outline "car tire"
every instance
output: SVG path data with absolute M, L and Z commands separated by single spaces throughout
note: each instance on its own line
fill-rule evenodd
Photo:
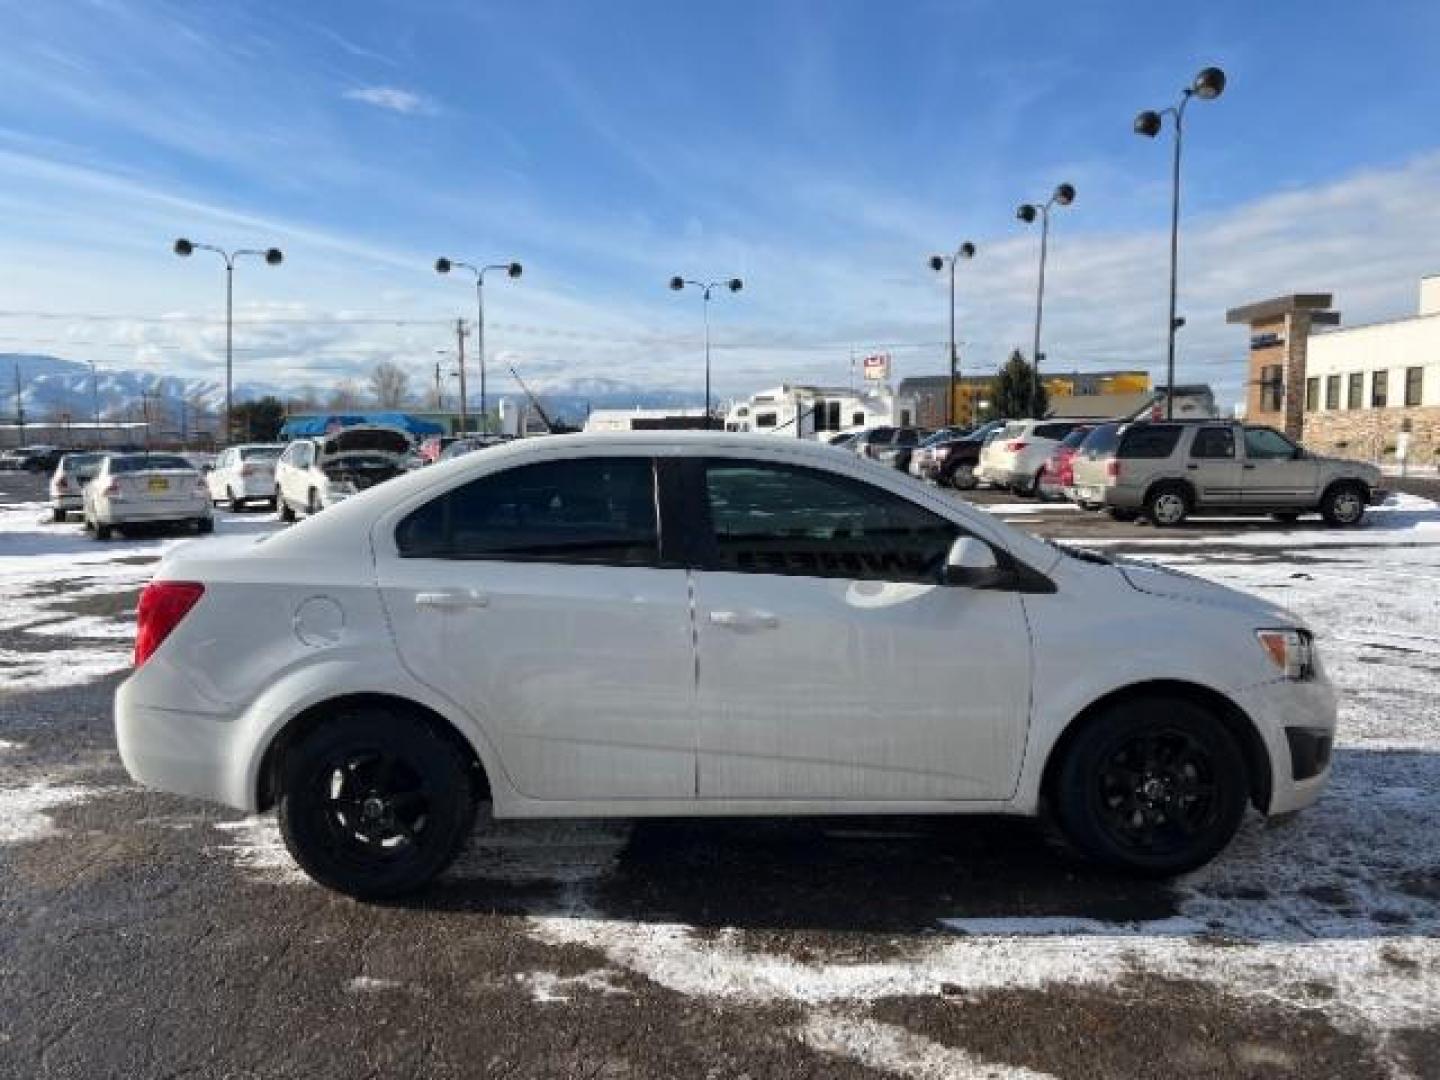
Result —
M 957 490 L 969 491 L 975 489 L 978 485 L 978 479 L 975 474 L 975 466 L 962 464 L 957 466 L 949 476 L 949 485 Z
M 1148 492 L 1145 499 L 1144 511 L 1147 518 L 1157 528 L 1175 527 L 1183 523 L 1190 511 L 1191 505 L 1189 493 L 1184 486 L 1173 483 L 1163 483 L 1157 485 Z
M 1111 519 L 1118 522 L 1127 523 L 1136 521 L 1139 516 L 1139 512 L 1131 509 L 1127 509 L 1111 507 L 1106 509 L 1106 513 Z M 1096 507 L 1093 509 L 1100 509 Z
M 381 899 L 413 892 L 428 884 L 454 860 L 471 833 L 477 812 L 475 774 L 464 750 L 416 716 L 379 707 L 364 707 L 327 719 L 289 748 L 280 763 L 278 821 L 285 845 L 306 873 L 321 884 L 359 899 Z M 482 810 L 488 819 L 489 803 Z
M 288 502 L 284 498 L 279 488 L 277 487 L 274 500 L 278 507 L 280 520 L 285 523 L 293 523 L 296 519 L 295 512 Z
M 67 522 L 68 512 L 58 508 L 52 510 L 51 521 L 58 524 Z
M 211 517 L 205 517 L 196 520 L 196 524 L 197 532 L 202 535 L 214 534 L 214 519 Z
M 307 516 L 314 516 L 319 513 L 321 508 L 319 504 L 318 496 L 316 490 L 312 488 L 309 491 L 307 496 L 306 511 Z
M 100 541 L 106 541 L 110 540 L 113 532 L 113 527 L 96 521 L 94 524 L 93 532 L 96 539 Z
M 1250 793 L 1245 758 L 1235 740 L 1218 719 L 1188 699 L 1154 696 L 1118 703 L 1087 722 L 1069 744 L 1055 774 L 1051 796 L 1058 827 L 1069 843 L 1094 862 L 1146 877 L 1167 877 L 1188 872 L 1212 860 L 1230 841 L 1242 822 Z
M 1320 513 L 1327 524 L 1333 527 L 1353 527 L 1359 525 L 1363 519 L 1368 500 L 1367 492 L 1361 485 L 1353 483 L 1336 483 L 1326 490 L 1320 502 Z

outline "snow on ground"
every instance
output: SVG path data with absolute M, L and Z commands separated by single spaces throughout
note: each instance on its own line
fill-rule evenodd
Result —
M 597 886 L 612 872 L 630 834 L 623 823 L 528 822 L 503 824 L 476 840 L 453 874 L 514 884 L 557 882 L 564 902 L 526 920 L 527 931 L 542 942 L 590 947 L 605 956 L 606 967 L 571 979 L 534 971 L 525 984 L 537 1001 L 555 1003 L 621 990 L 611 980 L 628 971 L 690 996 L 734 1003 L 796 1007 L 795 1037 L 813 1047 L 912 1077 L 1040 1075 L 985 1063 L 864 1014 L 871 1002 L 891 996 L 1067 984 L 1105 986 L 1137 973 L 1199 981 L 1223 993 L 1324 1012 L 1333 1022 L 1383 1037 L 1389 1030 L 1440 1023 L 1440 655 L 1440 505 L 1403 495 L 1372 511 L 1370 525 L 1356 530 L 1328 530 L 1313 524 L 1147 533 L 1104 543 L 1281 603 L 1315 630 L 1324 662 L 1342 697 L 1341 724 L 1332 783 L 1319 804 L 1283 823 L 1251 819 L 1222 858 L 1178 884 L 1179 911 L 1169 918 L 1123 924 L 1085 917 L 939 918 L 930 933 L 912 935 L 902 956 L 878 961 L 807 959 L 759 951 L 740 932 L 610 917 L 599 903 Z M 123 668 L 127 648 L 84 615 L 58 615 L 51 606 L 58 581 L 69 598 L 134 588 L 154 567 L 115 559 L 161 555 L 178 541 L 136 541 L 101 546 L 65 526 L 39 526 L 39 506 L 0 509 L 0 598 L 7 606 L 6 627 L 62 649 L 39 655 L 46 673 L 21 671 L 22 687 L 94 677 L 104 661 Z M 272 817 L 217 824 L 223 838 L 216 848 L 259 880 L 298 886 L 306 881 L 285 852 Z M 92 793 L 61 784 L 0 788 L 0 842 L 30 839 L 52 827 L 45 811 Z M 18 647 L 0 651 L 0 686 L 15 687 L 14 673 L 30 655 Z

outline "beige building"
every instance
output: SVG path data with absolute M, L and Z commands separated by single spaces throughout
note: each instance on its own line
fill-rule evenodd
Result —
M 1339 313 L 1330 310 L 1329 294 L 1296 294 L 1238 308 L 1227 313 L 1227 322 L 1248 324 L 1251 329 L 1250 371 L 1245 414 L 1254 420 L 1271 423 L 1320 452 L 1374 460 L 1395 460 L 1400 449 L 1406 449 L 1409 463 L 1434 464 L 1440 451 L 1440 274 L 1420 281 L 1418 312 L 1412 317 L 1346 328 L 1318 329 L 1338 325 Z

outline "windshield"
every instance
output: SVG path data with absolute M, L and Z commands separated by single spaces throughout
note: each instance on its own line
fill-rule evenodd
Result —
M 104 455 L 97 453 L 83 453 L 81 454 L 69 454 L 62 459 L 61 466 L 64 471 L 95 471 L 103 459 Z
M 243 461 L 261 461 L 278 459 L 284 448 L 277 446 L 267 446 L 265 447 L 246 447 L 241 449 L 240 454 Z

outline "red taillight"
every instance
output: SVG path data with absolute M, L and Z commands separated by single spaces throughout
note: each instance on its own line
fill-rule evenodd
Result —
M 137 613 L 138 626 L 134 652 L 134 666 L 138 668 L 148 660 L 203 595 L 204 587 L 201 583 L 168 580 L 150 582 L 141 593 Z
M 1023 440 L 1013 440 L 1003 445 L 1004 452 L 1016 453 L 1024 449 L 1028 444 Z
M 67 479 L 62 475 L 57 479 L 56 484 L 57 490 L 63 490 L 67 489 L 69 485 Z
M 1108 480 L 1115 481 L 1119 479 L 1120 473 L 1120 461 L 1116 458 L 1112 458 L 1106 462 L 1106 476 Z

